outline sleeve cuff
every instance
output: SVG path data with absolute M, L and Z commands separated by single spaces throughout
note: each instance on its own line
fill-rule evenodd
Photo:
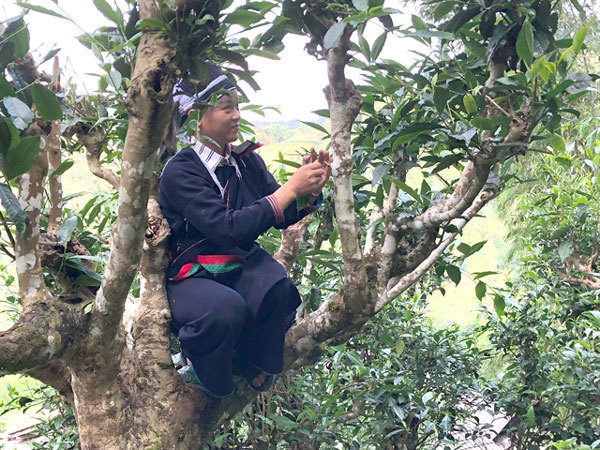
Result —
M 283 222 L 284 220 L 284 213 L 277 198 L 273 195 L 269 195 L 265 197 L 269 202 L 273 210 L 275 217 L 276 223 L 279 224 Z

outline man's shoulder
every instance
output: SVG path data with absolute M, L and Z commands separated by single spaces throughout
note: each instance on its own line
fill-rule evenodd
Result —
M 166 164 L 161 174 L 161 180 L 168 178 L 190 175 L 204 176 L 205 169 L 192 147 L 185 147 L 176 153 Z

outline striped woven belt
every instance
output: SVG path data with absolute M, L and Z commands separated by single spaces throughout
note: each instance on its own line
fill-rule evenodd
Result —
M 235 255 L 197 255 L 194 261 L 184 264 L 175 277 L 169 278 L 170 281 L 179 281 L 191 277 L 202 268 L 212 274 L 223 274 L 242 267 L 245 261 L 242 257 Z

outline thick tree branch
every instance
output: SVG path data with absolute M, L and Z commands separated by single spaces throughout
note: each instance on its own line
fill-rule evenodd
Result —
M 110 257 L 105 270 L 101 287 L 97 294 L 92 314 L 90 348 L 92 353 L 101 349 L 109 349 L 119 329 L 126 299 L 140 260 L 147 221 L 147 205 L 151 181 L 158 149 L 163 138 L 166 126 L 172 115 L 172 96 L 176 68 L 171 65 L 175 50 L 167 36 L 147 33 L 142 36 L 139 44 L 137 61 L 128 92 L 127 105 L 129 113 L 129 125 L 122 157 L 121 180 L 119 194 L 118 217 L 114 229 Z M 153 1 L 140 1 L 140 15 L 142 19 L 158 15 Z
M 65 363 L 61 360 L 53 359 L 46 365 L 42 367 L 33 369 L 28 371 L 29 375 L 56 389 L 59 393 L 64 401 L 72 407 L 75 407 L 73 392 L 71 388 L 71 374 Z
M 564 262 L 568 269 L 566 274 L 562 274 L 561 279 L 566 283 L 582 285 L 594 290 L 600 290 L 600 277 L 594 274 L 598 271 L 594 269 L 600 250 L 600 245 L 595 245 L 592 249 L 591 254 L 589 258 L 581 255 L 573 255 Z M 581 278 L 570 275 L 575 272 L 582 275 Z
M 152 361 L 163 364 L 171 364 L 170 349 L 170 323 L 171 317 L 165 289 L 164 274 L 168 265 L 168 239 L 170 235 L 170 228 L 159 207 L 156 196 L 152 196 L 148 203 L 148 209 L 149 217 L 140 269 L 141 282 L 139 310 L 135 316 L 133 336 L 138 354 L 142 361 L 148 361 L 147 355 L 141 355 L 142 351 L 151 357 Z
M 562 280 L 567 283 L 572 284 L 584 285 L 593 290 L 600 290 L 600 278 L 591 276 L 587 276 L 583 278 L 569 277 L 563 277 Z
M 376 305 L 375 312 L 379 311 L 392 300 L 412 286 L 430 269 L 465 226 L 477 213 L 488 202 L 497 195 L 497 191 L 486 189 L 480 193 L 472 204 L 463 214 L 460 218 L 456 219 L 452 222 L 455 226 L 457 230 L 451 233 L 446 233 L 437 248 L 430 253 L 428 257 L 424 260 L 411 272 L 403 277 L 394 285 L 388 288 L 380 297 Z
M 399 187 L 393 182 L 390 187 L 390 192 L 387 198 L 382 212 L 381 217 L 385 219 L 384 231 L 382 235 L 378 258 L 376 278 L 376 288 L 379 293 L 383 290 L 388 279 L 394 256 L 397 252 L 399 234 L 396 229 L 395 219 L 392 212 L 396 205 L 399 192 Z M 403 158 L 396 160 L 393 170 L 393 177 L 405 182 L 407 174 L 406 163 L 409 157 L 405 154 Z
M 444 222 L 457 218 L 469 207 L 485 185 L 492 166 L 496 163 L 507 159 L 515 155 L 526 151 L 526 144 L 534 125 L 529 109 L 526 105 L 521 111 L 510 113 L 511 123 L 509 132 L 500 145 L 492 144 L 489 139 L 485 140 L 484 149 L 466 164 L 452 194 L 417 217 L 399 219 L 397 227 L 401 231 L 430 229 L 437 227 Z
M 491 164 L 478 164 L 469 160 L 465 166 L 456 185 L 452 194 L 448 197 L 436 204 L 430 207 L 422 214 L 413 218 L 403 218 L 398 221 L 398 229 L 402 231 L 415 230 L 419 231 L 437 227 L 444 222 L 458 217 L 470 206 L 485 184 L 490 170 Z
M 44 298 L 38 297 L 38 301 L 27 306 L 21 314 L 18 322 L 8 330 L 0 333 L 0 375 L 13 373 L 26 372 L 46 366 L 50 361 L 59 357 L 71 343 L 76 330 L 76 323 L 80 318 L 80 314 L 75 314 L 78 307 L 61 302 L 47 294 Z
M 377 231 L 377 227 L 375 224 L 384 217 L 383 210 L 379 206 L 375 205 L 371 211 L 368 228 L 366 233 L 364 249 L 363 251 L 365 255 L 371 252 L 375 247 L 377 243 L 376 237 Z
M 350 45 L 350 36 L 354 30 L 347 26 L 337 46 L 328 50 L 326 54 L 328 69 L 329 86 L 325 90 L 330 111 L 331 123 L 331 145 L 333 152 L 332 172 L 334 181 L 334 197 L 336 217 L 343 254 L 344 266 L 344 285 L 349 295 L 344 296 L 345 308 L 353 314 L 363 310 L 366 305 L 360 292 L 364 292 L 367 282 L 366 272 L 360 242 L 361 231 L 355 213 L 352 180 L 353 161 L 351 147 L 351 134 L 352 126 L 362 104 L 362 97 L 352 82 L 346 79 L 344 72 L 348 59 L 348 52 Z
M 297 223 L 284 230 L 282 234 L 282 240 L 280 248 L 274 257 L 279 263 L 283 265 L 287 272 L 289 273 L 297 257 L 306 229 L 310 223 L 314 220 L 314 216 L 312 214 L 305 217 Z
M 19 284 L 20 300 L 25 309 L 30 304 L 38 300 L 45 299 L 49 297 L 44 280 L 41 264 L 41 260 L 38 253 L 38 244 L 40 236 L 40 219 L 45 178 L 48 170 L 48 161 L 46 151 L 48 129 L 46 129 L 47 122 L 36 121 L 31 124 L 25 134 L 30 135 L 39 135 L 41 139 L 41 149 L 35 160 L 34 166 L 26 173 L 17 178 L 18 194 L 19 203 L 24 212 L 26 221 L 26 227 L 23 234 L 17 233 L 15 250 L 16 262 L 16 268 Z

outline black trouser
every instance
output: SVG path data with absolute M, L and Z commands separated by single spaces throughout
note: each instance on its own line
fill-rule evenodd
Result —
M 292 282 L 286 278 L 278 282 L 267 292 L 255 317 L 253 317 L 243 297 L 236 291 L 212 280 L 199 278 L 189 278 L 185 280 L 167 283 L 167 293 L 175 327 L 185 353 L 189 357 L 200 380 L 210 393 L 218 397 L 230 395 L 234 389 L 232 375 L 234 353 L 268 374 L 279 374 L 283 367 L 283 347 L 286 328 L 286 315 L 288 299 L 296 293 L 296 289 Z

